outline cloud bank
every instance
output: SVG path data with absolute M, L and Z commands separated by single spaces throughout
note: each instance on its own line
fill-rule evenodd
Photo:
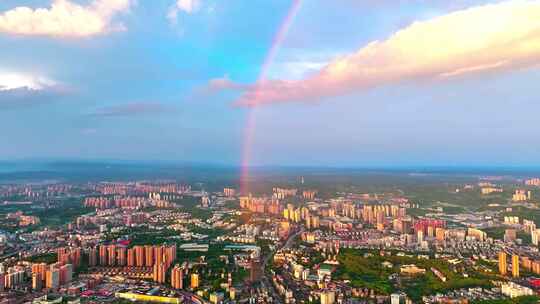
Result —
M 25 6 L 17 7 L 7 11 L 0 13 L 0 33 L 19 35 L 38 36 L 75 37 L 81 37 L 92 36 L 125 29 L 122 24 L 112 22 L 115 16 L 128 10 L 134 0 L 95 0 L 87 6 L 83 6 L 68 0 L 54 0 L 49 8 L 41 8 L 33 9 Z
M 301 80 L 266 80 L 250 87 L 235 104 L 242 106 L 254 106 L 279 102 L 302 101 L 314 101 L 347 94 L 375 87 L 404 81 L 449 79 L 469 74 L 511 70 L 532 66 L 540 63 L 540 1 L 515 0 L 494 4 L 474 7 L 424 21 L 416 22 L 392 35 L 384 41 L 373 41 L 356 52 L 335 59 L 312 76 Z M 224 90 L 235 86 L 230 83 L 225 83 Z

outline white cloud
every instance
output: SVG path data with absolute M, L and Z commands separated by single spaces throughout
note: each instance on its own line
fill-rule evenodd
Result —
M 53 0 L 50 8 L 41 8 L 33 9 L 25 6 L 17 7 L 7 11 L 0 13 L 0 33 L 23 35 L 70 37 L 80 37 L 91 36 L 121 30 L 125 28 L 122 24 L 114 24 L 113 19 L 117 15 L 128 10 L 134 0 L 95 0 L 87 6 L 80 5 L 74 2 L 67 0 Z
M 49 103 L 54 101 L 61 100 L 66 96 L 72 93 L 72 89 L 48 78 L 17 73 L 12 73 L 0 72 L 0 111 L 7 109 L 26 107 Z
M 178 0 L 177 3 L 177 7 L 181 10 L 187 13 L 191 13 L 190 14 L 198 10 L 200 6 L 200 1 L 198 0 Z
M 540 0 L 511 0 L 500 3 L 474 7 L 420 22 L 416 22 L 395 33 L 385 40 L 372 42 L 355 52 L 335 59 L 312 75 L 299 80 L 266 80 L 249 89 L 236 104 L 242 105 L 257 105 L 276 102 L 318 100 L 399 82 L 423 79 L 432 79 L 441 80 L 465 75 L 504 71 L 534 66 L 540 63 Z
M 27 75 L 12 73 L 0 73 L 0 91 L 15 90 L 13 89 L 26 88 L 32 90 L 40 90 L 57 85 L 55 81 L 42 77 L 29 76 Z
M 172 24 L 176 24 L 178 19 L 178 15 L 181 11 L 187 14 L 191 14 L 196 12 L 199 10 L 200 6 L 201 5 L 200 0 L 177 0 L 175 4 L 174 4 L 170 7 L 168 12 L 167 17 Z

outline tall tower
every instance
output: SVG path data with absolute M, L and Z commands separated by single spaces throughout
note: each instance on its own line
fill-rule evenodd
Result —
M 502 252 L 499 252 L 499 273 L 502 275 L 506 275 L 507 273 L 507 255 L 504 251 L 500 251 Z
M 512 257 L 512 276 L 516 278 L 520 276 L 519 271 L 519 256 L 515 254 Z

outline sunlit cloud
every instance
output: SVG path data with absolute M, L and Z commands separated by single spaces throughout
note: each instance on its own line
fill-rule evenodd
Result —
M 7 72 L 0 72 L 0 110 L 16 108 L 23 108 L 52 102 L 60 100 L 74 92 L 73 88 L 46 77 L 19 73 Z
M 17 35 L 40 36 L 73 37 L 81 37 L 97 35 L 115 31 L 120 31 L 125 29 L 124 25 L 120 23 L 114 23 L 114 17 L 119 14 L 128 11 L 133 1 L 134 0 L 95 0 L 86 6 L 81 5 L 73 1 L 65 0 L 53 0 L 51 6 L 47 8 L 33 8 L 22 6 L 0 13 L 0 33 L 4 33 Z
M 199 87 L 195 88 L 188 100 L 195 101 L 212 97 L 218 94 L 228 92 L 241 93 L 253 89 L 255 85 L 249 84 L 245 84 L 236 82 L 231 79 L 228 74 L 220 77 L 210 79 L 203 85 Z
M 251 106 L 279 102 L 302 101 L 314 101 L 349 94 L 379 86 L 407 81 L 424 80 L 443 80 L 466 75 L 506 71 L 534 66 L 540 62 L 540 1 L 515 0 L 500 3 L 474 7 L 423 21 L 415 22 L 395 33 L 385 40 L 371 42 L 354 53 L 338 57 L 312 75 L 300 80 L 265 80 L 254 86 L 249 86 L 236 105 Z M 227 88 L 233 86 L 228 82 Z
M 223 77 L 215 78 L 211 79 L 208 84 L 208 85 L 205 89 L 211 92 L 217 92 L 225 90 L 241 90 L 250 88 L 250 85 L 246 85 L 234 82 L 231 79 L 228 75 L 224 75 Z
M 197 12 L 200 8 L 200 4 L 201 6 L 200 0 L 177 0 L 169 9 L 167 16 L 168 20 L 173 24 L 177 24 L 178 20 L 178 14 L 181 12 L 188 14 L 191 14 Z
M 48 87 L 51 87 L 56 85 L 55 81 L 48 79 L 44 77 L 37 77 L 14 73 L 0 73 L 0 91 L 15 90 L 13 89 L 26 88 L 32 90 L 42 90 Z

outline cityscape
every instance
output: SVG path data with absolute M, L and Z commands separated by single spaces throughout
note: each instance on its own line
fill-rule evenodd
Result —
M 2 0 L 0 12 L 0 304 L 118 304 L 137 303 L 212 304 L 540 304 L 540 149 L 538 115 L 540 108 L 540 0 L 265 0 Z
M 540 289 L 539 219 L 540 178 L 503 175 L 472 176 L 461 173 L 429 173 L 419 176 L 404 172 L 348 172 L 349 182 L 342 184 L 331 181 L 344 178 L 341 171 L 329 171 L 325 175 L 308 173 L 304 176 L 295 176 L 292 170 L 276 183 L 266 174 L 257 175 L 257 189 L 245 196 L 234 183 L 208 186 L 206 182 L 186 183 L 165 180 L 109 182 L 46 182 L 4 183 L 0 188 L 2 219 L 0 279 L 2 303 L 123 303 L 134 302 L 177 303 L 478 303 L 535 303 Z

